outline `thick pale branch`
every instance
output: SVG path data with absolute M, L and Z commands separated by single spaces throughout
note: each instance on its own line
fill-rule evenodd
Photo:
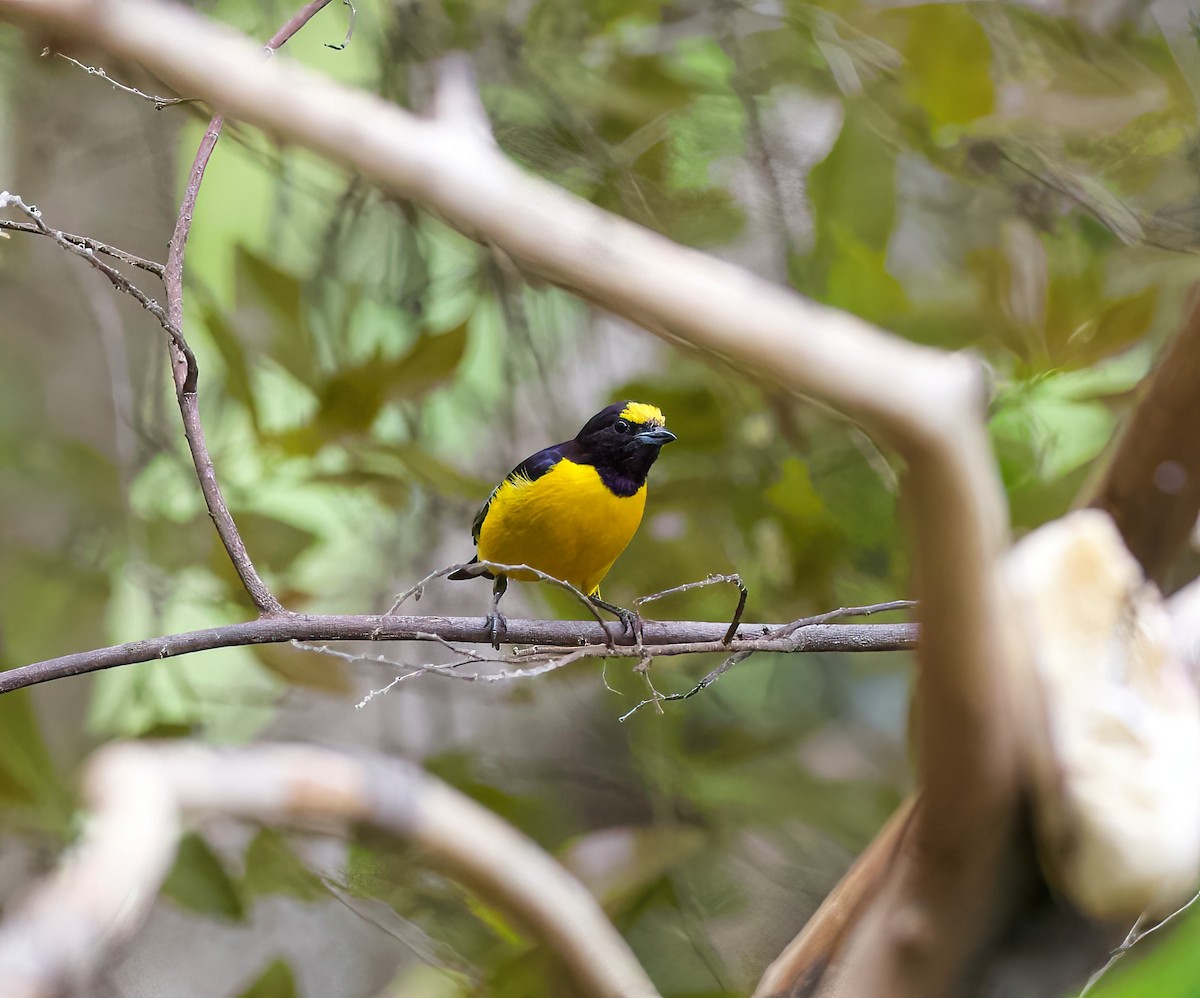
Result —
M 292 641 L 362 641 L 491 642 L 490 630 L 482 617 L 401 616 L 397 615 L 315 615 L 287 614 L 219 627 L 148 639 L 69 655 L 0 672 L 0 694 L 57 679 L 140 662 L 145 662 L 220 648 Z M 723 642 L 729 625 L 717 622 L 644 622 L 642 640 L 658 656 L 712 652 L 726 654 L 732 651 L 797 652 L 836 651 L 888 651 L 914 648 L 918 629 L 915 624 L 813 625 L 783 638 L 764 638 L 764 633 L 784 625 L 743 625 L 729 645 Z M 573 649 L 592 644 L 600 651 L 607 651 L 606 641 L 614 640 L 618 652 L 624 647 L 630 657 L 640 657 L 628 635 L 613 638 L 595 621 L 539 621 L 510 619 L 502 640 L 508 644 Z
M 367 823 L 409 838 L 446 872 L 483 892 L 514 913 L 561 956 L 586 993 L 617 998 L 658 994 L 647 976 L 589 892 L 536 844 L 476 803 L 408 762 L 361 757 L 311 747 L 282 745 L 226 752 L 192 745 L 126 745 L 104 748 L 88 769 L 88 787 L 93 813 L 85 836 L 57 872 L 12 910 L 0 930 L 0 975 L 7 998 L 46 998 L 67 993 L 87 982 L 108 950 L 135 931 L 144 919 L 171 865 L 183 815 L 228 815 L 260 822 L 325 828 Z

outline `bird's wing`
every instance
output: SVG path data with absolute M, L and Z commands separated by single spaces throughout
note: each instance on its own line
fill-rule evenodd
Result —
M 472 524 L 472 536 L 477 544 L 481 530 L 493 499 L 505 483 L 517 480 L 534 481 L 543 476 L 563 458 L 564 443 L 546 448 L 530 456 L 516 466 L 492 492 L 476 515 Z

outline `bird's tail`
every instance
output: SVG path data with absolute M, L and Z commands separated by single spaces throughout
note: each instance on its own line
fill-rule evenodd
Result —
M 491 579 L 493 576 L 491 572 L 481 567 L 472 568 L 471 566 L 476 566 L 478 561 L 478 557 L 474 557 L 466 566 L 454 572 L 446 577 L 450 580 L 457 581 L 466 580 L 479 577 L 483 577 Z

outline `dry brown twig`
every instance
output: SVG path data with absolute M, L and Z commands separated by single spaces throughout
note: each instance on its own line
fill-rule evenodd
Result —
M 252 821 L 329 831 L 366 823 L 411 839 L 433 863 L 507 907 L 560 955 L 584 992 L 609 998 L 657 995 L 656 989 L 590 893 L 534 842 L 464 795 L 404 760 L 357 756 L 309 746 L 284 745 L 225 751 L 196 745 L 132 743 L 102 748 L 88 767 L 86 786 L 92 813 L 84 836 L 57 871 L 10 910 L 0 929 L 0 974 L 6 998 L 47 998 L 86 984 L 107 950 L 134 933 L 145 918 L 170 867 L 184 818 L 224 815 Z

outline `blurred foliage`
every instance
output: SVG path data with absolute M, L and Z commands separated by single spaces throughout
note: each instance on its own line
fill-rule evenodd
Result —
M 989 426 L 1017 532 L 1063 514 L 1092 474 L 1200 270 L 1200 206 L 1193 39 L 1167 38 L 1138 5 L 1066 5 L 1064 14 L 1012 3 L 879 4 L 856 0 L 764 6 L 647 0 L 540 0 L 518 5 L 451 1 L 361 6 L 351 47 L 335 54 L 346 14 L 332 6 L 289 43 L 285 55 L 412 107 L 428 99 L 437 60 L 453 48 L 471 51 L 499 146 L 526 168 L 669 237 L 722 255 L 921 343 L 978 352 L 994 373 Z M 417 577 L 468 555 L 470 517 L 495 480 L 532 450 L 569 436 L 599 406 L 626 396 L 660 404 L 678 438 L 655 468 L 645 526 L 605 585 L 618 602 L 712 574 L 739 571 L 750 587 L 749 619 L 766 621 L 907 595 L 909 556 L 896 486 L 904 470 L 853 425 L 701 358 L 670 351 L 517 274 L 510 260 L 312 156 L 230 124 L 207 173 L 188 253 L 187 334 L 200 360 L 202 409 L 220 480 L 260 571 L 295 610 L 377 611 Z M 905 655 L 750 660 L 692 701 L 616 723 L 646 685 L 624 665 L 579 668 L 524 685 L 406 684 L 357 713 L 352 703 L 390 675 L 284 646 L 228 650 L 105 673 L 0 700 L 0 834 L 31 849 L 41 869 L 75 830 L 72 778 L 81 755 L 111 737 L 304 738 L 413 756 L 553 851 L 591 886 L 666 995 L 744 994 L 904 792 Z M 15 239 L 0 243 L 0 290 L 17 303 L 0 321 L 0 659 L 6 667 L 113 642 L 244 619 L 250 608 L 210 528 L 176 422 L 152 323 L 134 313 L 120 351 L 96 348 L 91 311 L 53 330 L 26 320 L 59 292 Z M 187 834 L 163 894 L 179 909 L 255 938 L 254 914 L 268 901 L 361 916 L 362 935 L 388 925 L 391 994 L 570 994 L 564 970 L 489 901 L 431 871 L 401 843 L 362 830 L 323 868 L 285 834 L 261 829 L 240 848 L 214 848 L 203 828 Z M 42 170 L 38 142 L 15 130 L 25 73 L 50 93 L 73 84 L 69 65 L 26 58 L 0 33 L 0 164 L 57 225 L 80 228 L 56 210 L 55 192 L 79 179 Z M 1192 918 L 1140 968 L 1132 957 L 1097 994 L 1190 994 Z M 257 969 L 226 993 L 257 996 L 305 994 L 306 957 L 262 939 Z M 711 587 L 651 605 L 661 617 L 725 619 L 736 601 L 729 587 Z M 291 9 L 211 0 L 203 8 L 257 37 L 266 37 Z M 422 610 L 483 614 L 486 586 L 430 586 Z M 716 662 L 671 660 L 653 667 L 659 690 L 686 689 Z M 201 116 L 179 108 L 175 141 L 180 182 L 202 132 Z M 510 611 L 579 613 L 559 591 L 516 591 Z M 94 84 L 85 91 L 101 118 L 127 97 Z M 114 392 L 79 392 L 100 369 Z M 150 211 L 135 203 L 104 206 L 115 215 Z

